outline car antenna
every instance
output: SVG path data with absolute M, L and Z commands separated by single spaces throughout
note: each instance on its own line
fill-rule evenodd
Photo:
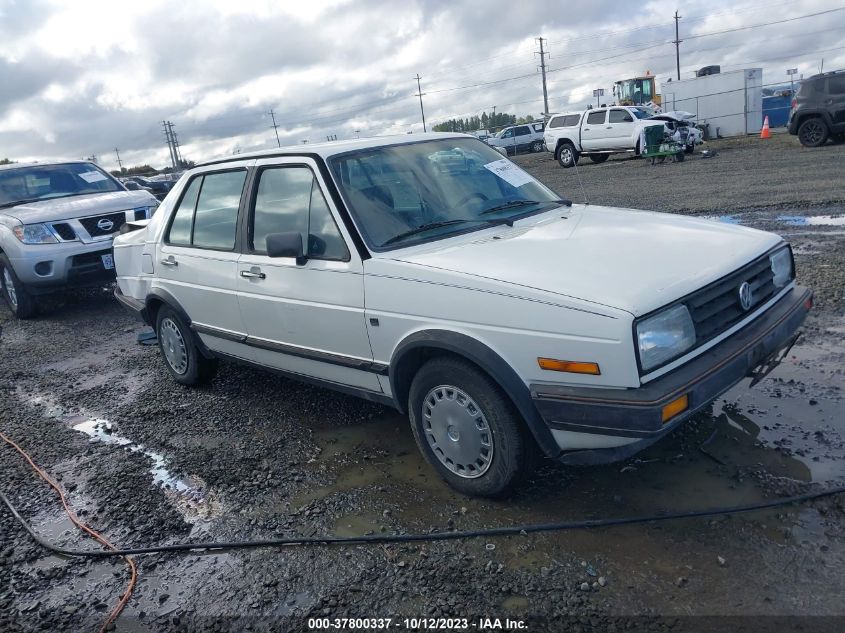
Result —
M 578 170 L 577 163 L 577 156 L 573 162 L 573 167 L 574 167 L 581 191 L 584 198 L 584 202 L 585 206 L 589 206 L 589 201 Z

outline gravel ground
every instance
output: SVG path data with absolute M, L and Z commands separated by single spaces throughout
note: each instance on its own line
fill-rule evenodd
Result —
M 744 503 L 818 488 L 845 480 L 845 361 L 843 183 L 845 145 L 805 151 L 791 137 L 777 136 L 770 142 L 747 139 L 714 142 L 718 157 L 652 167 L 633 159 L 583 164 L 580 173 L 592 203 L 699 213 L 787 234 L 795 247 L 799 281 L 816 289 L 817 308 L 808 320 L 805 337 L 782 366 L 752 390 L 742 383 L 672 435 L 629 462 L 598 468 L 568 469 L 545 463 L 531 484 L 503 503 L 468 499 L 448 490 L 418 456 L 407 422 L 388 408 L 227 364 L 210 387 L 191 391 L 169 380 L 156 349 L 135 343 L 142 330 L 104 288 L 55 298 L 37 320 L 19 323 L 0 307 L 0 427 L 61 482 L 85 521 L 124 547 L 186 540 L 227 540 L 302 535 L 423 532 L 657 512 Z M 776 620 L 777 629 L 841 630 L 845 613 L 845 501 L 841 497 L 772 512 L 581 532 L 409 545 L 301 548 L 139 556 L 139 583 L 116 629 L 121 631 L 252 630 L 308 630 L 308 617 L 504 617 L 527 619 L 531 631 L 642 629 L 687 631 L 708 621 L 689 616 L 744 616 L 721 627 L 767 622 L 755 616 L 828 616 L 834 619 Z M 3 508 L 0 512 L 0 630 L 96 630 L 126 586 L 127 576 L 123 563 L 46 556 Z M 0 445 L 0 487 L 44 536 L 71 546 L 92 547 L 66 520 L 54 495 L 15 452 Z M 574 197 L 574 170 L 562 170 L 544 154 L 518 160 L 556 190 Z

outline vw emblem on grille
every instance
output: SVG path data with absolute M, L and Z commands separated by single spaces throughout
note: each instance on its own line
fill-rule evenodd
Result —
M 97 223 L 97 228 L 103 231 L 110 231 L 114 226 L 114 222 L 106 218 L 101 218 Z
M 739 287 L 738 292 L 738 296 L 741 307 L 746 311 L 750 309 L 752 305 L 752 291 L 751 287 L 748 282 L 743 282 Z

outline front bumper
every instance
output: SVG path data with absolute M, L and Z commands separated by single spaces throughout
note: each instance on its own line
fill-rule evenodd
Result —
M 761 366 L 771 364 L 774 357 L 794 343 L 799 329 L 812 305 L 812 291 L 802 287 L 795 287 L 769 310 L 743 329 L 678 369 L 635 389 L 588 388 L 541 384 L 531 384 L 531 396 L 542 418 L 559 439 L 580 438 L 579 450 L 569 450 L 571 446 L 562 445 L 561 461 L 572 464 L 606 463 L 627 458 L 658 440 Z M 687 409 L 663 423 L 663 406 L 686 394 L 689 402 Z
M 18 277 L 32 294 L 42 294 L 65 287 L 83 286 L 115 280 L 115 268 L 107 269 L 101 256 L 112 254 L 112 240 L 102 240 L 94 243 L 69 242 L 52 245 L 35 245 L 22 247 L 9 259 Z

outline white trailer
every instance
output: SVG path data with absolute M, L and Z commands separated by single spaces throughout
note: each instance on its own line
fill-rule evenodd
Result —
M 697 121 L 702 124 L 709 124 L 708 135 L 712 137 L 723 136 L 734 136 L 759 133 L 762 126 L 762 68 L 752 68 L 709 75 L 676 81 L 664 82 L 662 88 L 662 111 L 685 111 L 695 113 Z

